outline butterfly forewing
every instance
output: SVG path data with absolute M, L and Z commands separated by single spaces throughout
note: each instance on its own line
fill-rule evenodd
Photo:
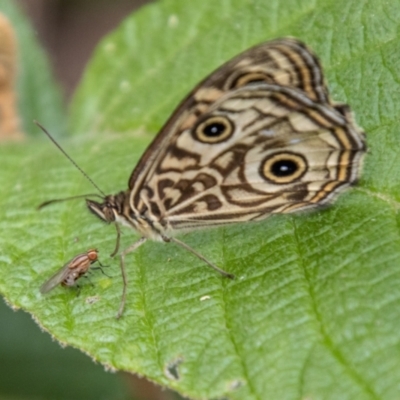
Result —
M 137 187 L 141 185 L 146 178 L 147 170 L 153 166 L 155 159 L 162 157 L 162 150 L 168 147 L 176 134 L 186 127 L 191 125 L 226 93 L 247 85 L 264 82 L 290 87 L 303 91 L 313 100 L 320 103 L 329 103 L 328 89 L 325 84 L 321 68 L 317 57 L 302 43 L 297 40 L 289 38 L 283 38 L 264 43 L 253 47 L 240 54 L 220 67 L 196 86 L 193 90 L 180 104 L 143 155 L 137 166 L 132 173 L 129 182 L 129 188 L 137 191 Z

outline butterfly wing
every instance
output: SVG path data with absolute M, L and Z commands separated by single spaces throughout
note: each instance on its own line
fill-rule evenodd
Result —
M 264 218 L 271 213 L 290 212 L 328 202 L 334 195 L 357 179 L 362 155 L 365 150 L 364 135 L 352 120 L 347 105 L 334 105 L 330 102 L 320 66 L 314 55 L 301 43 L 292 39 L 281 39 L 248 50 L 223 66 L 203 81 L 179 107 L 147 151 L 131 177 L 131 209 L 138 215 L 144 215 L 158 230 L 193 229 L 213 225 Z
M 256 82 L 265 82 L 295 88 L 304 92 L 310 98 L 319 103 L 330 103 L 328 90 L 325 84 L 320 64 L 316 56 L 300 41 L 290 38 L 283 38 L 260 44 L 245 51 L 223 65 L 198 84 L 180 104 L 143 155 L 129 178 L 129 189 L 137 190 L 144 182 L 148 173 L 148 169 L 154 164 L 155 160 L 161 158 L 163 150 L 167 147 L 174 135 L 178 134 L 183 129 L 193 124 L 195 120 L 205 114 L 214 103 L 228 92 Z
M 350 119 L 329 105 L 317 103 L 295 90 L 270 84 L 260 84 L 232 91 L 215 103 L 193 126 L 186 129 L 170 143 L 159 162 L 153 165 L 141 190 L 139 198 L 135 205 L 139 213 L 147 213 L 151 220 L 160 221 L 164 229 L 190 229 L 231 222 L 262 219 L 271 213 L 284 213 L 329 202 L 337 192 L 355 182 L 359 173 L 360 159 L 365 149 L 363 134 Z

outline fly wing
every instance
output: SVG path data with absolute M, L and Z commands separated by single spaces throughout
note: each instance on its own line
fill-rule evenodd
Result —
M 70 272 L 70 266 L 71 262 L 69 261 L 44 283 L 40 288 L 40 293 L 44 294 L 52 290 L 53 289 L 62 282 L 67 277 L 69 272 Z

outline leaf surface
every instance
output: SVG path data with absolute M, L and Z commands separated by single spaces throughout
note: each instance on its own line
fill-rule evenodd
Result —
M 1 264 L 0 290 L 10 302 L 31 312 L 56 339 L 83 350 L 110 367 L 135 372 L 192 398 L 229 399 L 395 399 L 399 397 L 400 366 L 400 297 L 399 179 L 400 165 L 397 117 L 400 111 L 398 20 L 400 16 L 400 2 L 292 1 L 204 1 L 193 7 L 193 3 L 168 0 L 148 6 L 129 18 L 99 45 L 72 105 L 71 130 L 77 137 L 61 143 L 107 194 L 125 190 L 130 172 L 151 139 L 181 99 L 202 78 L 227 59 L 254 44 L 277 37 L 294 36 L 306 42 L 320 56 L 334 100 L 350 104 L 360 125 L 366 130 L 369 150 L 359 185 L 344 194 L 329 208 L 308 213 L 272 217 L 264 222 L 180 235 L 181 239 L 222 268 L 237 275 L 233 282 L 223 278 L 173 244 L 147 243 L 127 257 L 129 283 L 127 308 L 123 318 L 115 321 L 122 286 L 117 260 L 107 259 L 115 243 L 115 231 L 90 216 L 82 201 L 63 203 L 38 212 L 33 208 L 43 200 L 91 192 L 91 186 L 47 144 L 34 142 L 0 148 L 1 184 L 7 196 L 2 197 L 0 224 L 7 234 L 1 238 Z M 71 257 L 91 247 L 98 247 L 102 262 L 110 265 L 111 279 L 98 274 L 91 276 L 95 287 L 86 284 L 79 295 L 60 287 L 43 299 L 38 290 L 42 282 Z M 133 232 L 124 229 L 123 249 L 137 238 Z

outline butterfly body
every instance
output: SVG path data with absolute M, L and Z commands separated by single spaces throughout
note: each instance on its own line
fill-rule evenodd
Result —
M 146 211 L 139 213 L 134 213 L 131 208 L 129 199 L 130 199 L 130 190 L 116 194 L 118 195 L 110 195 L 105 197 L 102 203 L 87 199 L 87 205 L 90 211 L 107 223 L 115 223 L 135 229 L 142 236 L 148 239 L 163 241 L 163 229 L 159 225 L 155 219 L 152 220 Z

